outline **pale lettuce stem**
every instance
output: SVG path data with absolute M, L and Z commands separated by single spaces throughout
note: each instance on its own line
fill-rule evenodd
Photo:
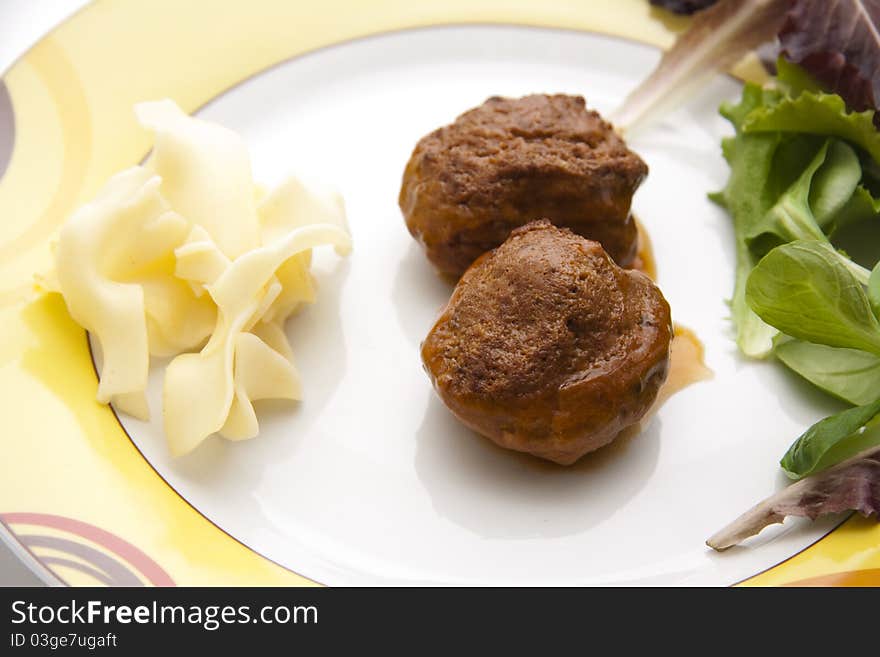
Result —
M 838 258 L 840 262 L 863 285 L 867 287 L 871 271 L 861 266 L 833 248 L 828 238 L 812 217 L 806 218 L 802 215 L 804 209 L 786 199 L 772 210 L 780 224 L 788 234 L 789 240 L 794 241 L 800 239 L 820 241 L 830 246 Z
M 849 270 L 862 285 L 868 286 L 871 271 L 860 265 L 839 252 L 835 250 L 835 252 L 841 264 Z
M 827 237 L 811 216 L 804 217 L 804 208 L 788 199 L 784 199 L 780 204 L 774 207 L 772 211 L 781 225 L 788 234 L 789 240 L 808 239 L 828 242 Z

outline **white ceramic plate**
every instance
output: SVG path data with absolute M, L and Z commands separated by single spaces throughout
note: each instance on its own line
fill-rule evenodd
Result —
M 716 113 L 720 100 L 738 97 L 740 85 L 731 78 L 717 78 L 697 100 L 629 142 L 650 166 L 650 176 L 636 195 L 634 208 L 654 242 L 660 286 L 672 306 L 675 321 L 693 329 L 704 343 L 714 379 L 691 386 L 668 401 L 637 438 L 588 457 L 571 468 L 552 467 L 499 449 L 462 427 L 437 399 L 421 366 L 418 347 L 452 289 L 436 276 L 407 231 L 396 203 L 403 167 L 418 138 L 490 96 L 552 91 L 585 95 L 590 106 L 608 114 L 658 61 L 658 50 L 618 38 L 547 29 L 482 26 L 425 29 L 384 35 L 333 47 L 280 65 L 222 95 L 198 113 L 242 133 L 251 148 L 257 179 L 273 185 L 290 171 L 337 184 L 345 198 L 356 250 L 347 262 L 327 251 L 316 258 L 319 301 L 289 323 L 288 332 L 305 385 L 303 403 L 262 405 L 260 437 L 237 444 L 214 438 L 190 456 L 173 461 L 165 448 L 159 413 L 151 424 L 120 418 L 134 442 L 165 480 L 210 520 L 257 552 L 316 581 L 328 584 L 731 584 L 771 566 L 818 539 L 835 521 L 810 525 L 794 522 L 761 535 L 761 549 L 716 555 L 702 543 L 716 529 L 784 483 L 776 463 L 792 439 L 829 407 L 775 365 L 746 363 L 737 356 L 725 316 L 733 278 L 733 241 L 728 217 L 705 198 L 708 192 L 723 187 L 728 172 L 718 145 L 728 126 Z M 151 407 L 160 408 L 161 368 L 154 368 L 150 390 Z

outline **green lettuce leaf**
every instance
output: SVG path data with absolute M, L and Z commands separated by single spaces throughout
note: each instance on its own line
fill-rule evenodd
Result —
M 880 325 L 871 308 L 863 286 L 845 263 L 850 262 L 828 245 L 818 241 L 797 241 L 774 248 L 757 264 L 749 276 L 746 287 L 746 299 L 749 305 L 762 320 L 786 334 L 801 340 L 829 346 L 856 349 L 880 355 Z
M 858 435 L 872 419 L 880 413 L 880 398 L 868 404 L 848 409 L 817 422 L 798 438 L 781 459 L 780 464 L 788 476 L 794 479 L 800 479 L 821 469 L 828 453 L 835 450 L 834 462 L 839 462 L 857 454 L 865 448 L 880 444 L 880 435 L 875 434 L 871 437 L 874 444 L 865 445 L 864 441 L 846 440 Z
M 832 239 L 840 230 L 862 222 L 874 220 L 880 215 L 880 199 L 875 198 L 872 194 L 863 184 L 859 184 L 850 198 L 833 216 L 824 218 L 820 224 Z
M 871 402 L 880 396 L 880 357 L 864 351 L 834 347 L 796 340 L 790 340 L 777 345 L 774 352 L 777 358 L 789 368 L 822 390 L 842 400 L 855 405 L 863 405 Z
M 760 220 L 774 204 L 774 193 L 768 182 L 775 155 L 782 139 L 778 134 L 743 135 L 739 129 L 743 120 L 766 100 L 764 91 L 756 85 L 747 84 L 744 88 L 741 100 L 738 104 L 724 104 L 720 113 L 731 122 L 737 131 L 737 136 L 724 140 L 722 147 L 723 153 L 730 166 L 731 172 L 726 188 L 710 197 L 726 208 L 733 218 L 736 247 L 736 276 L 734 290 L 730 303 L 731 315 L 736 331 L 736 341 L 743 354 L 756 358 L 766 357 L 772 351 L 772 341 L 777 331 L 762 321 L 749 307 L 745 299 L 745 287 L 748 276 L 758 260 L 749 249 L 747 235 L 749 227 Z
M 796 97 L 783 97 L 776 103 L 764 105 L 755 109 L 743 120 L 742 129 L 745 133 L 790 132 L 838 137 L 858 146 L 865 150 L 875 162 L 880 162 L 880 133 L 876 129 L 873 122 L 874 114 L 872 110 L 861 112 L 848 112 L 844 100 L 835 94 L 813 93 L 805 91 Z
M 749 223 L 745 228 L 745 237 L 750 244 L 759 237 L 773 235 L 782 243 L 798 240 L 809 240 L 828 241 L 817 220 L 811 207 L 811 197 L 823 215 L 830 212 L 831 216 L 845 204 L 852 195 L 861 177 L 861 169 L 855 152 L 843 142 L 828 140 L 822 146 L 796 180 L 763 216 L 748 217 Z M 789 169 L 780 166 L 778 156 L 774 161 L 773 177 L 781 175 L 781 171 Z M 855 177 L 851 176 L 855 166 Z
M 811 239 L 828 242 L 822 227 L 846 219 L 845 211 L 853 202 L 862 175 L 859 159 L 852 147 L 837 139 L 822 139 L 812 135 L 785 134 L 780 132 L 746 134 L 742 129 L 756 112 L 780 103 L 785 97 L 780 90 L 745 85 L 740 103 L 722 105 L 721 112 L 734 126 L 737 135 L 722 141 L 723 153 L 732 170 L 726 188 L 710 197 L 729 211 L 734 223 L 737 268 L 733 295 L 730 301 L 731 317 L 736 329 L 736 341 L 743 355 L 761 359 L 771 352 L 773 338 L 779 333 L 755 314 L 745 299 L 746 280 L 759 259 L 775 246 L 789 241 Z M 867 207 L 863 204 L 852 206 L 853 211 Z
M 825 159 L 811 181 L 805 204 L 812 215 L 816 225 L 823 229 L 833 224 L 834 220 L 848 205 L 857 193 L 862 176 L 862 168 L 857 154 L 853 148 L 843 141 L 834 139 L 827 142 L 827 151 Z M 850 208 L 851 213 L 856 208 Z
M 880 155 L 880 140 L 872 125 L 870 116 L 847 113 L 842 101 L 817 92 L 814 82 L 796 67 L 783 63 L 780 67 L 779 85 L 775 88 L 764 88 L 749 84 L 745 85 L 740 102 L 722 104 L 721 113 L 735 128 L 735 136 L 722 140 L 722 151 L 731 171 L 726 188 L 710 196 L 732 216 L 736 243 L 736 276 L 730 307 L 739 349 L 745 356 L 764 358 L 772 351 L 774 339 L 780 332 L 756 314 L 746 298 L 747 281 L 759 260 L 774 248 L 795 241 L 813 240 L 831 246 L 828 235 L 848 225 L 877 217 L 880 206 L 866 187 L 862 159 L 849 140 Z M 842 254 L 829 248 L 829 252 L 862 283 L 867 284 L 869 272 Z M 864 163 L 874 163 L 869 156 L 864 155 Z M 781 130 L 775 122 L 788 122 Z M 818 115 L 811 114 L 816 107 L 822 108 Z

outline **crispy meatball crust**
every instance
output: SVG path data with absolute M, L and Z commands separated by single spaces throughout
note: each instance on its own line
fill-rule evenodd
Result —
M 462 422 L 503 447 L 524 452 L 565 465 L 612 441 L 623 429 L 639 421 L 653 403 L 668 373 L 672 329 L 669 305 L 653 282 L 642 273 L 617 267 L 600 245 L 543 220 L 516 229 L 503 245 L 479 258 L 460 279 L 448 304 L 422 344 L 422 361 L 441 399 Z
M 501 244 L 513 229 L 542 217 L 600 243 L 620 266 L 629 266 L 637 251 L 637 230 L 630 213 L 631 197 L 649 171 L 646 165 L 596 112 L 587 110 L 583 97 L 562 95 L 532 95 L 517 99 L 493 97 L 480 106 L 461 115 L 453 124 L 441 128 L 420 139 L 405 169 L 399 201 L 409 232 L 423 245 L 430 261 L 445 275 L 458 278 L 477 257 Z

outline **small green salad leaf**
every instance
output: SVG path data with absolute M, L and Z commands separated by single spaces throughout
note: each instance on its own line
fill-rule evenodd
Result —
M 734 293 L 729 304 L 731 312 L 731 316 L 736 328 L 736 342 L 742 353 L 749 357 L 756 358 L 764 358 L 772 352 L 774 339 L 778 334 L 778 330 L 764 322 L 749 306 L 746 300 L 746 286 L 749 275 L 757 260 L 751 253 L 744 239 L 738 239 L 736 252 L 737 258 L 737 269 Z
M 780 464 L 788 476 L 794 479 L 800 479 L 817 471 L 824 458 L 831 450 L 835 450 L 835 463 L 853 456 L 869 446 L 858 440 L 847 440 L 858 435 L 872 419 L 880 413 L 880 398 L 868 404 L 848 409 L 819 421 L 798 438 L 782 458 Z M 874 445 L 880 445 L 880 435 L 873 435 Z
M 754 312 L 766 323 L 795 338 L 828 346 L 858 349 L 880 355 L 880 324 L 872 311 L 862 284 L 842 261 L 847 259 L 825 243 L 813 241 L 796 241 L 775 248 L 762 259 L 749 275 L 746 287 L 746 300 Z
M 748 227 L 746 237 L 750 244 L 764 235 L 773 234 L 781 243 L 799 240 L 815 240 L 827 242 L 827 237 L 820 226 L 820 222 L 827 222 L 850 200 L 861 178 L 861 167 L 857 156 L 850 146 L 837 140 L 826 140 L 814 155 L 802 173 L 763 216 Z M 779 148 L 774 165 L 786 172 L 790 167 L 779 167 L 780 156 L 795 150 L 790 147 Z M 798 148 L 795 153 L 802 156 L 804 149 Z M 791 143 L 801 145 L 801 141 Z
M 832 138 L 825 143 L 826 154 L 823 162 L 810 182 L 805 205 L 811 212 L 816 225 L 824 229 L 828 227 L 839 213 L 843 210 L 855 195 L 862 177 L 862 169 L 859 158 L 855 150 L 845 142 Z
M 792 370 L 819 388 L 840 399 L 855 405 L 863 405 L 869 403 L 880 396 L 880 357 L 864 351 L 842 348 L 837 348 L 796 340 L 789 340 L 776 346 L 774 353 L 780 361 Z

